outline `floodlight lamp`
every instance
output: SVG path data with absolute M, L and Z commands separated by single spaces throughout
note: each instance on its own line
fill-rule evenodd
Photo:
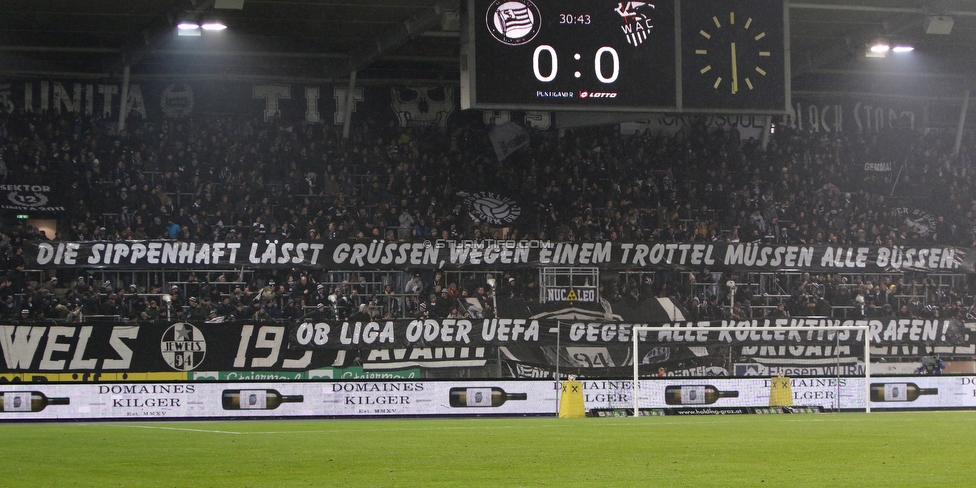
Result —
M 201 36 L 201 26 L 195 22 L 187 20 L 188 21 L 182 21 L 177 24 L 177 35 L 185 37 L 189 36 L 192 37 L 196 37 Z
M 890 48 L 890 46 L 886 39 L 878 39 L 867 45 L 865 52 L 865 56 L 871 58 L 885 58 Z
M 910 52 L 914 50 L 914 46 L 901 45 L 897 45 L 892 48 L 892 52 L 897 53 L 901 53 Z
M 218 21 L 207 21 L 199 26 L 204 30 L 209 31 L 221 31 L 227 29 L 226 25 Z

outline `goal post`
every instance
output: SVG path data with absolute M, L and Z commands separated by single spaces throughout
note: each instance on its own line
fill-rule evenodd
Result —
M 820 331 L 860 331 L 863 338 L 864 383 L 863 387 L 865 413 L 870 413 L 870 381 L 871 377 L 870 358 L 870 327 L 866 325 L 816 325 L 782 326 L 733 325 L 713 326 L 691 324 L 677 326 L 673 324 L 661 326 L 649 326 L 635 325 L 632 329 L 633 385 L 633 416 L 639 416 L 641 393 L 641 381 L 639 369 L 641 364 L 640 347 L 643 344 L 665 345 L 669 342 L 665 340 L 657 340 L 650 334 L 666 332 L 672 333 L 677 332 L 686 333 L 699 331 L 716 332 L 735 332 L 754 331 L 772 333 L 801 331 L 805 332 Z M 649 379 L 645 381 L 658 381 Z

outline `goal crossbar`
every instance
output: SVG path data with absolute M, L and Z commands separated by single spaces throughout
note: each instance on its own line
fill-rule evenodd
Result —
M 642 331 L 654 332 L 667 331 L 682 331 L 697 330 L 720 331 L 742 331 L 755 330 L 772 332 L 781 331 L 809 331 L 824 330 L 829 331 L 858 330 L 863 331 L 865 371 L 865 412 L 870 414 L 870 380 L 871 376 L 870 361 L 870 337 L 868 325 L 819 325 L 797 326 L 700 326 L 693 325 L 682 326 L 636 326 L 632 327 L 633 353 L 633 417 L 639 417 L 638 397 L 639 387 L 639 353 L 638 346 L 640 342 L 638 333 Z

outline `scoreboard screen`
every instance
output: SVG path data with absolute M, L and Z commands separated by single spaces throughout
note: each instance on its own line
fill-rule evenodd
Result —
M 462 3 L 462 43 L 461 82 L 462 108 L 542 110 L 567 110 L 718 113 L 723 112 L 777 114 L 786 112 L 788 105 L 787 12 L 783 0 L 665 0 L 656 2 L 584 0 L 468 0 Z

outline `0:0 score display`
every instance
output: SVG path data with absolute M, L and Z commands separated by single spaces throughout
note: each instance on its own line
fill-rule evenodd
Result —
M 614 83 L 618 79 L 620 72 L 620 62 L 618 53 L 614 48 L 607 46 L 601 46 L 596 51 L 593 63 L 594 74 L 597 81 L 606 84 Z M 537 80 L 544 83 L 548 83 L 554 81 L 559 73 L 558 57 L 555 48 L 549 45 L 544 44 L 537 47 L 533 53 L 532 64 L 533 72 Z M 604 73 L 602 65 L 603 56 L 608 56 L 610 63 L 609 73 Z M 581 61 L 583 56 L 579 53 L 574 53 L 573 61 Z M 582 77 L 582 72 L 577 70 L 572 74 L 577 79 Z M 548 66 L 543 66 L 548 60 Z

